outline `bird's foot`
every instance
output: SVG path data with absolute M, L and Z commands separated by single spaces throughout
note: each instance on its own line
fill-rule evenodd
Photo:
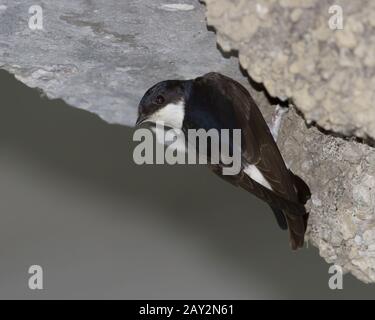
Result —
M 273 113 L 271 122 L 269 125 L 270 131 L 276 143 L 277 141 L 278 136 L 280 129 L 282 120 L 284 116 L 288 111 L 288 108 L 286 107 L 281 107 L 280 105 L 276 105 L 274 113 Z

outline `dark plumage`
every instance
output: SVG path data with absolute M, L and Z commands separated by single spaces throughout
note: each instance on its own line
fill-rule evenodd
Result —
M 210 73 L 196 79 L 183 81 L 175 80 L 164 81 L 149 89 L 141 101 L 139 108 L 139 123 L 146 121 L 155 122 L 159 117 L 164 117 L 168 113 L 169 126 L 184 130 L 193 129 L 241 129 L 241 135 L 242 169 L 239 174 L 232 176 L 222 175 L 222 164 L 210 165 L 212 171 L 227 181 L 248 191 L 267 202 L 270 206 L 280 227 L 284 229 L 289 228 L 291 248 L 296 249 L 303 246 L 308 214 L 305 209 L 304 205 L 310 196 L 309 188 L 302 179 L 292 173 L 286 166 L 270 131 L 261 113 L 249 93 L 242 85 L 230 78 L 217 73 Z M 257 176 L 261 176 L 261 180 L 253 180 Z M 256 174 L 250 174 L 255 170 Z M 249 166 L 253 170 L 248 170 Z

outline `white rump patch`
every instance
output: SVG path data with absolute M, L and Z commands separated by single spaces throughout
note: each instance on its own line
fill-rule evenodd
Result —
M 193 5 L 185 4 L 181 4 L 177 3 L 175 4 L 163 4 L 159 7 L 163 10 L 168 11 L 189 11 L 194 10 L 195 7 Z
M 168 126 L 175 129 L 182 129 L 183 122 L 185 113 L 185 105 L 183 101 L 182 100 L 176 103 L 171 103 L 162 108 L 151 115 L 147 121 L 155 122 L 163 122 L 165 126 Z
M 249 176 L 249 177 L 268 189 L 272 191 L 272 188 L 268 182 L 264 177 L 263 175 L 255 165 L 247 165 L 244 170 L 245 174 Z

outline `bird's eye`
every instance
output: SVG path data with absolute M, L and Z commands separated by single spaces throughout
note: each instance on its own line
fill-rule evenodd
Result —
M 158 95 L 155 100 L 155 103 L 159 105 L 163 104 L 165 100 L 163 96 L 159 95 Z

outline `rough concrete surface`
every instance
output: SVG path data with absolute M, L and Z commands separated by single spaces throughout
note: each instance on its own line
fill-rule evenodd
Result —
M 156 82 L 171 78 L 191 78 L 213 70 L 219 71 L 236 77 L 241 76 L 236 59 L 225 59 L 216 48 L 215 34 L 207 31 L 202 5 L 195 0 L 173 1 L 160 0 L 150 1 L 129 0 L 123 1 L 93 0 L 63 1 L 46 0 L 37 2 L 43 8 L 43 30 L 30 30 L 29 25 L 29 8 L 37 3 L 27 0 L 1 0 L 0 17 L 0 67 L 15 74 L 17 78 L 29 86 L 41 88 L 49 98 L 61 98 L 71 105 L 96 113 L 107 122 L 134 125 L 137 105 L 145 90 Z
M 218 44 L 226 51 L 238 51 L 240 63 L 254 81 L 263 83 L 269 94 L 284 100 L 289 98 L 309 123 L 316 122 L 319 127 L 347 136 L 355 135 L 370 139 L 375 137 L 375 37 L 375 6 L 373 1 L 353 1 L 289 0 L 273 1 L 251 0 L 206 0 L 208 24 L 216 28 Z M 345 273 L 349 271 L 364 282 L 375 282 L 375 149 L 368 145 L 322 133 L 314 127 L 308 128 L 294 108 L 284 124 L 279 145 L 285 159 L 294 171 L 306 180 L 312 191 L 312 198 L 308 205 L 310 212 L 309 228 L 307 236 L 311 243 L 319 248 L 321 256 L 328 262 L 340 265 Z M 333 4 L 343 7 L 344 29 L 334 31 L 328 28 L 329 8 Z
M 281 98 L 292 98 L 294 102 L 303 113 L 307 121 L 316 123 L 324 129 L 348 135 L 355 135 L 362 138 L 375 139 L 375 2 L 371 0 L 354 1 L 350 0 L 234 0 L 205 0 L 207 7 L 207 15 L 208 23 L 216 28 L 218 35 L 218 42 L 224 50 L 238 50 L 241 64 L 255 81 L 263 83 L 271 95 Z M 329 13 L 331 5 L 342 7 L 343 29 L 331 29 L 328 24 L 341 28 L 336 19 L 338 12 L 334 6 Z
M 138 101 L 148 87 L 158 81 L 173 78 L 190 78 L 212 71 L 219 71 L 241 81 L 251 92 L 268 120 L 272 111 L 271 103 L 262 91 L 254 89 L 238 68 L 238 60 L 234 58 L 227 59 L 216 49 L 215 33 L 207 31 L 204 16 L 204 7 L 195 0 L 158 1 L 106 1 L 102 0 L 80 1 L 40 1 L 44 15 L 44 30 L 32 30 L 28 28 L 29 8 L 35 1 L 8 0 L 0 3 L 0 67 L 12 73 L 28 86 L 40 88 L 50 98 L 61 98 L 71 105 L 97 114 L 107 122 L 134 125 Z M 303 118 L 292 107 L 282 127 L 279 143 L 283 156 L 293 171 L 305 179 L 311 188 L 313 195 L 308 205 L 310 213 L 308 240 L 320 249 L 320 254 L 330 263 L 336 263 L 365 282 L 375 282 L 375 194 L 375 150 L 368 145 L 322 133 L 314 126 L 308 128 Z M 272 61 L 283 71 L 285 66 L 275 58 L 280 51 L 277 43 L 266 41 L 267 33 L 260 37 L 255 33 L 248 33 L 259 56 L 252 56 L 252 60 L 246 60 L 240 46 L 240 60 L 256 81 L 263 81 L 271 94 L 280 96 L 285 94 L 283 87 L 295 88 L 289 80 L 276 76 L 270 66 Z M 213 13 L 223 1 L 219 0 L 215 2 L 207 0 L 209 11 L 209 22 L 219 28 L 219 43 L 228 49 L 237 42 L 225 39 L 221 29 L 231 10 L 232 3 L 224 12 Z M 305 112 L 306 117 L 312 120 L 312 113 L 320 125 L 336 112 L 336 105 L 332 104 L 328 115 L 321 102 Z M 304 112 L 303 102 L 317 99 L 317 94 L 308 91 L 302 100 L 293 96 L 298 108 Z M 345 112 L 337 126 L 329 128 L 340 130 L 347 127 L 342 123 L 351 121 L 352 113 Z M 297 82 L 306 84 L 310 81 L 307 77 L 296 76 Z M 335 58 L 331 63 L 337 68 L 331 72 L 341 74 Z M 351 91 L 339 92 L 335 103 Z M 371 134 L 370 127 L 362 125 L 362 133 Z M 285 60 L 289 61 L 295 55 L 290 51 Z M 346 81 L 354 81 L 354 76 L 350 72 Z M 369 73 L 363 75 L 363 79 L 371 79 L 370 67 Z M 239 5 L 240 1 L 232 1 L 233 5 Z M 312 53 L 310 59 L 319 59 Z M 371 113 L 368 109 L 366 114 L 370 119 Z M 257 68 L 257 73 L 251 72 L 252 68 Z M 280 44 L 283 35 L 280 28 Z M 341 70 L 352 70 L 349 66 Z M 288 1 L 291 5 L 300 3 Z
M 327 262 L 341 266 L 345 272 L 350 271 L 358 278 L 365 282 L 375 282 L 375 156 L 375 149 L 367 145 L 353 141 L 349 141 L 323 134 L 314 127 L 308 128 L 293 108 L 284 124 L 279 145 L 285 160 L 294 172 L 298 173 L 308 184 L 312 192 L 312 198 L 307 205 L 310 212 L 309 226 L 306 238 L 315 246 L 319 248 L 320 254 Z

